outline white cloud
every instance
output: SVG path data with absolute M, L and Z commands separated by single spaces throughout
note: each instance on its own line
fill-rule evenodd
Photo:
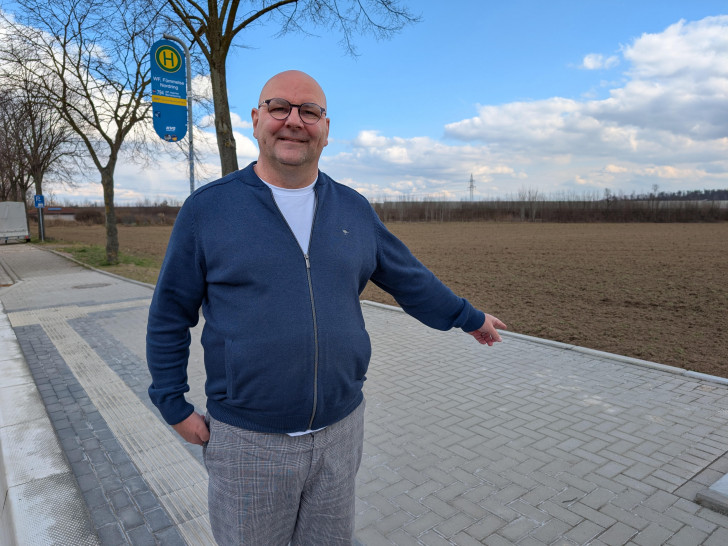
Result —
M 252 128 L 252 122 L 248 120 L 244 120 L 240 115 L 236 113 L 231 111 L 231 121 L 233 129 L 248 129 Z M 214 128 L 214 114 L 210 113 L 202 117 L 198 122 L 201 127 L 206 127 Z
M 234 129 L 247 129 L 252 128 L 252 121 L 248 120 L 243 120 L 243 118 L 235 112 L 231 112 L 231 119 L 232 125 Z
M 212 100 L 212 89 L 211 80 L 209 75 L 202 75 L 198 74 L 198 75 L 193 76 L 191 83 L 191 94 L 198 100 Z
M 628 171 L 628 169 L 622 166 L 615 165 L 611 164 L 610 164 L 605 167 L 605 172 L 614 174 L 618 174 L 623 173 Z
M 618 56 L 613 56 L 605 57 L 601 54 L 596 54 L 592 53 L 585 56 L 582 62 L 581 68 L 588 70 L 610 69 L 618 65 L 620 61 Z
M 249 137 L 238 132 L 234 132 L 234 135 L 236 143 L 236 148 L 238 160 L 241 165 L 246 165 L 250 162 L 256 160 L 258 156 L 258 148 L 256 143 Z M 215 155 L 217 153 L 217 149 L 215 146 Z M 216 161 L 218 160 L 216 155 Z
M 385 147 L 387 144 L 387 140 L 385 137 L 379 136 L 378 131 L 368 130 L 362 130 L 357 136 L 352 143 L 353 146 L 365 148 L 380 147 Z
M 625 48 L 623 54 L 625 58 L 633 63 L 633 68 L 628 72 L 636 79 L 658 79 L 664 81 L 671 80 L 681 85 L 693 80 L 696 84 L 704 84 L 714 77 L 725 78 L 728 74 L 728 15 L 721 15 L 694 22 L 681 21 L 672 25 L 660 34 L 644 34 L 631 45 Z
M 680 168 L 669 165 L 660 165 L 662 166 L 647 167 L 641 170 L 640 173 L 645 175 L 665 179 L 683 179 L 687 178 L 694 179 L 702 179 L 706 174 L 705 170 L 697 169 Z
M 404 138 L 383 136 L 376 131 L 367 130 L 359 133 L 350 143 L 347 151 L 322 158 L 322 169 L 336 179 L 356 189 L 368 197 L 377 199 L 407 196 L 421 198 L 460 199 L 468 197 L 469 179 L 472 173 L 475 180 L 477 197 L 495 196 L 501 188 L 508 188 L 518 180 L 524 179 L 526 175 L 503 161 L 485 146 L 449 145 L 426 137 Z
M 447 136 L 468 143 L 482 142 L 490 151 L 497 151 L 516 171 L 520 167 L 519 158 L 528 153 L 531 162 L 522 168 L 547 188 L 555 189 L 573 184 L 601 186 L 609 175 L 611 183 L 644 183 L 649 179 L 671 180 L 684 186 L 698 182 L 719 185 L 728 183 L 728 107 L 728 16 L 717 16 L 690 23 L 681 21 L 656 34 L 643 34 L 621 52 L 629 65 L 625 73 L 626 82 L 611 90 L 608 98 L 601 100 L 575 100 L 557 97 L 536 101 L 480 106 L 476 117 L 448 124 L 445 129 Z M 583 68 L 594 69 L 613 66 L 616 60 L 591 53 L 584 58 Z M 547 168 L 549 157 L 556 155 L 569 158 L 568 164 L 561 163 L 558 169 Z

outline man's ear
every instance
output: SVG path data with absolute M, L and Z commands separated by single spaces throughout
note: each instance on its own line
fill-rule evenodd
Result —
M 257 127 L 259 116 L 259 111 L 257 108 L 253 108 L 251 112 L 251 118 L 254 130 L 253 135 L 253 136 L 257 138 L 256 131 L 257 133 Z

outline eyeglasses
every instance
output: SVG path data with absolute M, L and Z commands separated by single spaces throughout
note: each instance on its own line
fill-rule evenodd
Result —
M 292 104 L 286 100 L 281 98 L 273 98 L 264 101 L 258 105 L 259 108 L 266 104 L 270 115 L 275 119 L 282 121 L 288 119 L 293 107 L 297 107 L 299 112 L 299 116 L 302 122 L 309 125 L 316 124 L 325 114 L 326 110 L 318 105 L 314 103 Z

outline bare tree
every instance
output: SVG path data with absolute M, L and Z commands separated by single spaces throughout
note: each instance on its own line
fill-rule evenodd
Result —
M 27 191 L 32 183 L 36 195 L 42 195 L 44 178 L 49 173 L 64 175 L 66 183 L 70 184 L 69 168 L 79 159 L 80 153 L 76 136 L 54 107 L 46 102 L 46 97 L 37 91 L 37 87 L 32 77 L 21 67 L 15 67 L 16 72 L 10 82 L 5 78 L 1 78 L 3 83 L 11 83 L 6 88 L 9 102 L 13 105 L 12 114 L 14 118 L 8 121 L 8 125 L 14 125 L 13 137 L 17 155 L 15 160 L 27 175 L 22 184 L 22 200 L 27 201 Z
M 539 204 L 543 201 L 543 197 L 536 188 L 522 186 L 518 191 L 518 198 L 520 202 L 520 212 L 521 220 L 524 221 L 528 218 L 532 223 L 536 220 Z
M 68 167 L 76 162 L 67 161 L 77 158 L 79 154 L 75 135 L 68 125 L 66 125 L 56 110 L 50 108 L 41 101 L 33 101 L 33 92 L 27 89 L 22 91 L 21 103 L 24 113 L 23 119 L 25 120 L 23 150 L 36 195 L 43 195 L 43 182 L 46 175 L 50 173 L 60 174 L 68 172 Z M 66 184 L 72 184 L 71 178 L 66 178 Z
M 118 262 L 118 237 L 114 198 L 114 173 L 124 144 L 140 122 L 149 119 L 151 104 L 148 99 L 150 81 L 148 57 L 159 13 L 140 0 L 120 0 L 110 3 L 99 0 L 17 0 L 14 17 L 2 15 L 4 24 L 12 28 L 7 43 L 2 46 L 4 60 L 26 68 L 48 105 L 53 105 L 58 113 L 83 143 L 91 160 L 100 174 L 106 215 L 106 260 L 112 264 Z M 128 139 L 133 146 L 144 146 L 144 139 Z
M 226 59 L 235 38 L 245 29 L 258 22 L 272 21 L 280 26 L 280 34 L 296 31 L 304 32 L 307 25 L 328 30 L 337 29 L 342 33 L 341 44 L 349 54 L 356 54 L 353 37 L 356 32 L 371 33 L 380 38 L 387 38 L 418 19 L 396 0 L 248 0 L 209 0 L 205 4 L 192 0 L 166 0 L 173 13 L 172 23 L 180 27 L 188 36 L 191 43 L 198 46 L 209 66 L 214 108 L 216 135 L 223 176 L 238 169 L 235 138 L 233 134 L 227 90 Z
M 26 106 L 14 91 L 4 85 L 0 98 L 0 179 L 2 186 L 0 197 L 4 201 L 22 201 L 27 202 L 28 191 L 33 184 L 30 161 L 27 144 L 28 136 L 28 112 Z
M 24 123 L 22 109 L 16 97 L 5 86 L 0 96 L 0 201 L 26 201 L 27 191 L 32 183 L 25 155 L 23 151 L 23 129 Z

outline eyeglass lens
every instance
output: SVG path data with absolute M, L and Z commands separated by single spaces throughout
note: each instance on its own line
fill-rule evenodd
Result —
M 292 109 L 292 105 L 284 99 L 275 98 L 266 101 L 270 115 L 275 119 L 280 120 L 284 120 L 289 116 Z M 313 124 L 320 120 L 322 116 L 322 109 L 314 103 L 304 103 L 299 106 L 299 114 L 302 121 L 308 124 Z

